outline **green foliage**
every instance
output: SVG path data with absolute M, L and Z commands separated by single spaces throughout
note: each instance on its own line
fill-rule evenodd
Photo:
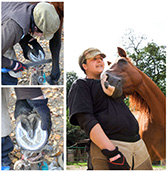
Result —
M 158 166 L 156 165 L 152 165 L 153 169 L 156 170 L 166 170 L 166 166 L 165 166 L 161 165 L 163 166 L 159 165 Z
M 80 140 L 82 140 L 86 138 L 88 138 L 83 130 L 81 130 L 79 126 L 74 126 L 70 124 L 69 119 L 69 110 L 67 109 L 66 123 L 67 125 L 67 146 L 71 146 Z
M 88 138 L 83 130 L 81 130 L 79 126 L 74 126 L 70 124 L 69 120 L 69 116 L 68 101 L 68 97 L 71 86 L 76 79 L 78 79 L 78 77 L 76 73 L 74 72 L 67 72 L 66 75 L 67 80 L 66 84 L 67 94 L 67 113 L 66 117 L 67 131 L 67 146 L 70 146 L 74 144 L 80 140 L 82 140 L 86 138 Z
M 67 165 L 73 165 L 78 167 L 79 166 L 87 166 L 87 162 L 76 162 L 78 163 L 71 162 L 67 162 Z
M 67 108 L 68 106 L 68 99 L 69 91 L 73 82 L 77 79 L 78 79 L 78 77 L 76 73 L 72 71 L 73 72 L 67 72 L 66 75 L 66 95 L 67 99 L 66 104 L 67 102 Z
M 66 80 L 67 82 L 66 83 L 67 91 L 68 93 L 73 82 L 77 79 L 78 79 L 78 77 L 76 73 L 72 71 L 73 72 L 67 72 L 66 75 Z
M 124 103 L 129 107 L 130 103 L 129 102 L 129 96 L 128 96 L 124 99 Z
M 156 84 L 161 90 L 165 95 L 166 93 L 166 50 L 165 52 L 166 46 L 162 45 L 163 46 L 158 46 L 157 44 L 152 41 L 147 43 L 147 38 L 145 34 L 136 34 L 133 29 L 128 28 L 126 31 L 126 32 L 122 38 L 122 40 L 124 48 L 125 49 L 128 51 L 128 56 L 132 58 L 134 62 L 134 65 L 137 67 L 153 80 Z
M 149 43 L 143 48 L 138 50 L 138 54 L 137 52 L 135 52 L 132 54 L 128 54 L 133 60 L 136 66 L 148 76 L 152 79 L 165 95 L 166 93 L 166 55 L 165 46 L 158 46 L 156 43 L 152 42 L 150 43 Z

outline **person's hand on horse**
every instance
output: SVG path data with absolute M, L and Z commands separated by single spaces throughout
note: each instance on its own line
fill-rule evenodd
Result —
M 41 126 L 42 130 L 47 130 L 49 135 L 51 131 L 51 128 L 52 124 L 51 119 L 50 110 L 48 106 L 47 105 L 48 100 L 47 98 L 45 99 L 39 99 L 33 100 L 27 99 L 27 101 L 31 107 L 35 111 L 39 114 L 41 118 L 41 123 L 42 121 Z
M 39 61 L 44 59 L 45 57 L 45 53 L 43 49 L 37 41 L 38 40 L 34 39 L 32 40 L 23 46 L 22 46 L 24 57 L 29 60 L 34 61 Z
M 116 147 L 116 149 L 112 151 L 110 151 L 106 149 L 101 150 L 101 151 L 107 158 L 107 160 L 110 170 L 130 170 L 130 167 L 126 160 L 126 159 L 122 153 L 118 150 L 118 147 Z
M 11 65 L 7 68 L 15 72 L 23 71 L 24 70 L 29 68 L 24 64 L 16 60 L 11 60 Z

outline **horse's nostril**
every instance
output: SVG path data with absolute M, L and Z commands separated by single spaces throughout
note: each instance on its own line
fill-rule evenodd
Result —
M 105 88 L 108 89 L 109 84 L 106 80 L 104 83 Z
M 109 76 L 106 72 L 107 79 L 106 77 L 106 81 L 108 81 L 109 77 Z

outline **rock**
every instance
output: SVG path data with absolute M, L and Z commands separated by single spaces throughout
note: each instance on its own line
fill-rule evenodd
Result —
M 22 157 L 22 156 L 21 152 L 17 152 L 15 155 L 16 158 L 21 159 Z
M 11 160 L 13 164 L 19 159 L 16 158 L 14 158 Z

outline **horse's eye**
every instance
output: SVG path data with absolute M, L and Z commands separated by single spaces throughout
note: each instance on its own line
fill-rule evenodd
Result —
M 118 64 L 127 64 L 128 63 L 126 59 L 119 59 L 118 62 Z

